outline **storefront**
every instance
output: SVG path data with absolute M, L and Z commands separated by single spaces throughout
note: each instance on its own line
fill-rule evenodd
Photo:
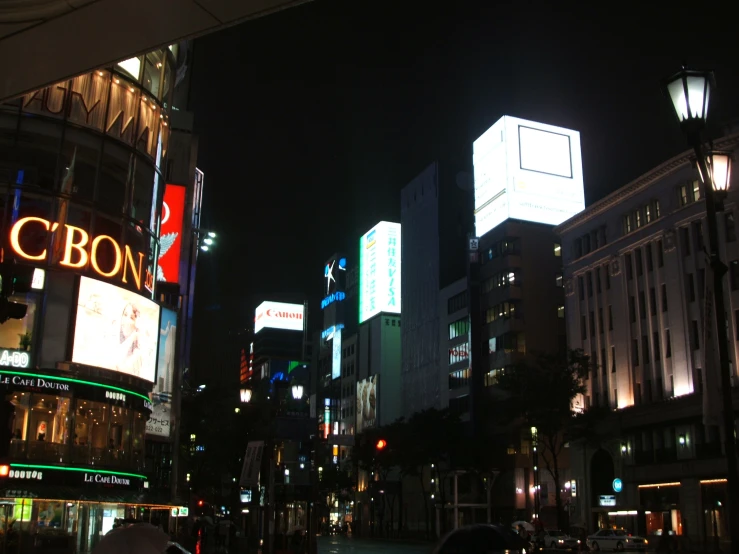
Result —
M 0 478 L 0 545 L 11 544 L 4 552 L 24 552 L 25 548 L 18 549 L 17 540 L 29 546 L 51 540 L 74 544 L 78 552 L 86 552 L 120 519 L 138 519 L 165 516 L 169 507 L 156 503 L 147 495 L 148 481 L 144 473 L 144 438 L 147 418 L 151 412 L 151 404 L 145 392 L 122 387 L 104 379 L 96 380 L 60 370 L 0 369 L 0 392 L 11 411 L 13 435 L 9 445 L 7 475 Z

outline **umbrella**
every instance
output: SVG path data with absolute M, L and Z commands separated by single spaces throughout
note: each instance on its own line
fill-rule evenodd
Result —
M 106 534 L 93 550 L 91 554 L 162 554 L 169 543 L 170 537 L 160 529 L 149 524 L 141 523 L 115 529 Z
M 535 528 L 531 523 L 523 521 L 517 521 L 512 523 L 512 527 L 517 529 L 521 525 L 526 531 L 533 532 L 535 531 Z

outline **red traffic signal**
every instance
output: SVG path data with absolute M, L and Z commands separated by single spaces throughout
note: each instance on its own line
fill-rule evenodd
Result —
M 379 439 L 376 444 L 376 449 L 378 450 L 382 450 L 387 447 L 387 441 L 383 439 Z
M 198 502 L 198 506 L 201 507 L 204 505 L 204 501 L 203 500 L 199 500 Z

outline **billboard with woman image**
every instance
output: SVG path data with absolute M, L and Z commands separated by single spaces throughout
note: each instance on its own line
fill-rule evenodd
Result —
M 107 283 L 81 276 L 79 291 L 72 356 L 72 362 L 116 371 L 154 382 L 156 377 L 157 348 L 159 332 L 159 315 L 160 307 L 154 302 L 135 293 Z

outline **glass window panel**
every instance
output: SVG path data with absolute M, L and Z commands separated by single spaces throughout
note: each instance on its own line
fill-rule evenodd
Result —
M 144 226 L 147 226 L 151 215 L 152 199 L 154 187 L 155 172 L 152 164 L 137 156 L 133 190 L 130 213 L 129 215 Z
M 123 61 L 118 63 L 118 68 L 124 72 L 137 81 L 140 79 L 141 57 L 135 57 Z
M 161 83 L 161 78 L 163 62 L 163 52 L 153 52 L 146 55 L 144 70 L 143 81 L 142 83 L 145 89 L 151 92 L 156 98 L 160 99 Z
M 106 404 L 98 402 L 79 399 L 76 401 L 75 420 L 73 438 L 74 461 L 92 465 L 102 464 L 105 460 L 108 441 L 108 436 L 110 417 L 110 407 Z
M 65 135 L 65 139 L 62 149 L 62 160 L 60 186 L 60 191 L 80 197 L 85 200 L 92 201 L 94 196 L 94 189 L 101 145 L 101 140 L 93 135 L 70 127 Z
M 126 149 L 116 145 L 109 141 L 105 146 L 105 152 L 102 160 L 98 186 L 97 201 L 99 206 L 110 213 L 121 214 L 128 185 L 132 179 L 133 167 L 132 153 Z
M 28 117 L 22 117 L 21 124 L 16 147 L 9 153 L 10 160 L 26 173 L 26 182 L 37 185 L 48 190 L 53 189 L 57 179 L 57 164 L 61 142 L 61 128 L 56 122 Z
M 69 438 L 70 399 L 42 393 L 33 393 L 30 398 L 27 434 L 28 438 L 28 456 L 29 460 L 48 461 L 65 461 L 66 448 Z

